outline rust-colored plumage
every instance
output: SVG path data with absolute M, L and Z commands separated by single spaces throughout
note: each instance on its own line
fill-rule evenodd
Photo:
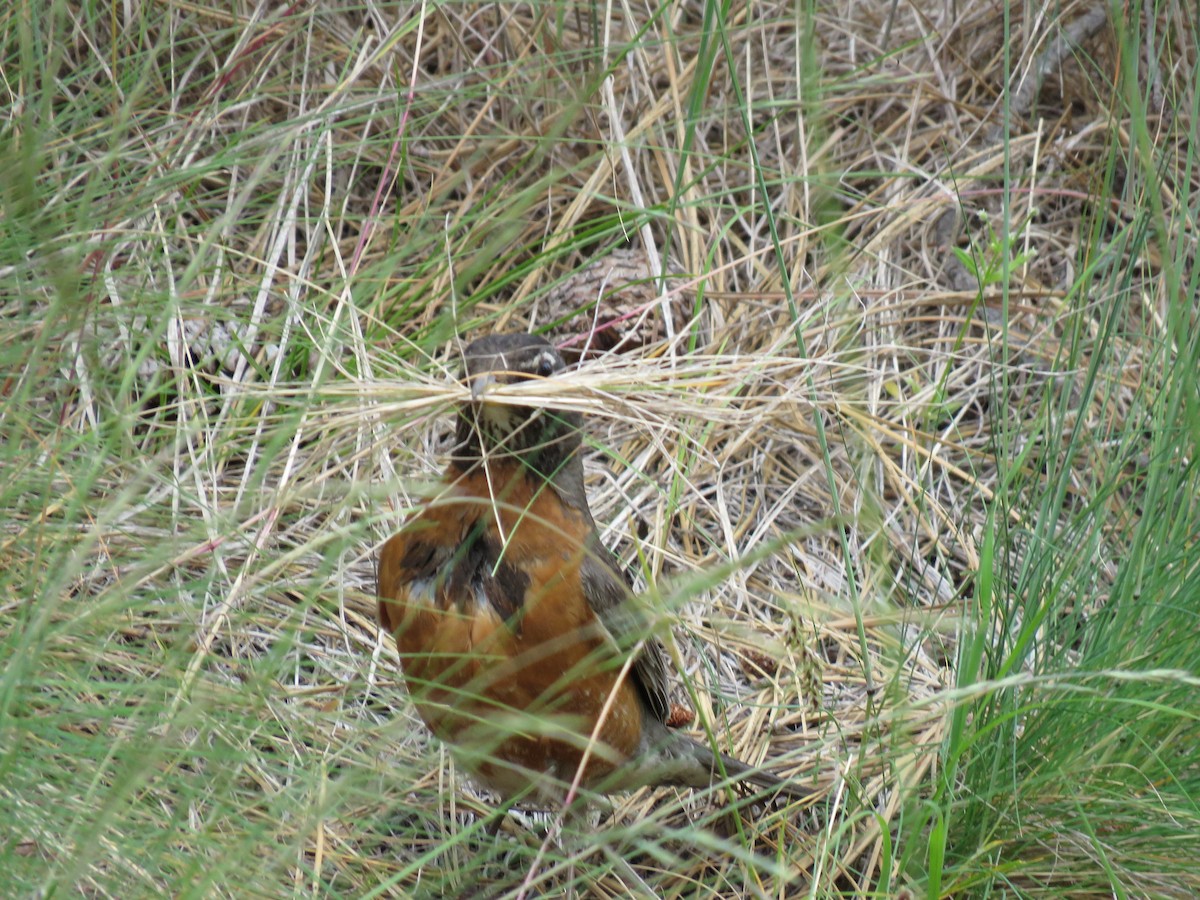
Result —
M 444 490 L 418 510 L 381 549 L 378 573 L 379 619 L 384 629 L 394 636 L 408 687 L 423 720 L 479 780 L 508 798 L 560 802 L 576 778 L 586 790 L 609 791 L 659 784 L 708 787 L 721 773 L 801 797 L 806 792 L 708 748 L 667 726 L 671 713 L 664 651 L 647 631 L 626 584 L 597 537 L 584 490 L 577 414 L 490 402 L 486 392 L 496 384 L 551 376 L 565 367 L 559 354 L 539 336 L 511 334 L 478 339 L 465 350 L 464 371 L 473 399 L 459 411 L 457 444 L 444 477 Z

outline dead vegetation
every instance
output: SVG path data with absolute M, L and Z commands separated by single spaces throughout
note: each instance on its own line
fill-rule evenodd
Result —
M 68 654 L 108 689 L 60 683 L 44 694 L 70 731 L 112 741 L 98 784 L 133 784 L 143 826 L 170 832 L 171 862 L 119 839 L 93 844 L 77 825 L 54 835 L 25 812 L 17 836 L 75 888 L 95 894 L 171 892 L 204 876 L 181 860 L 211 860 L 210 891 L 238 897 L 240 868 L 257 858 L 254 892 L 457 893 L 476 879 L 478 846 L 460 840 L 473 800 L 407 706 L 394 659 L 375 629 L 372 556 L 442 466 L 457 340 L 493 329 L 543 328 L 587 358 L 547 398 L 588 412 L 590 498 L 606 543 L 654 590 L 693 693 L 680 692 L 728 751 L 813 785 L 811 809 L 749 812 L 731 826 L 723 798 L 644 792 L 617 799 L 598 836 L 660 895 L 759 896 L 903 889 L 917 881 L 894 844 L 935 782 L 954 709 L 973 694 L 955 676 L 963 636 L 971 632 L 989 508 L 1016 536 L 996 574 L 1014 588 L 1038 513 L 1031 487 L 1081 431 L 1098 437 L 1064 480 L 1069 503 L 1110 524 L 1069 568 L 1082 606 L 1102 608 L 1122 549 L 1131 485 L 1103 444 L 1161 384 L 1153 358 L 1187 273 L 1154 247 L 1129 241 L 1145 174 L 1127 165 L 1142 140 L 1118 91 L 1119 42 L 1102 5 L 734 4 L 714 30 L 705 6 L 356 5 L 112 6 L 112 22 L 67 3 L 61 61 L 57 100 L 123 116 L 100 143 L 59 107 L 61 182 L 44 192 L 47 217 L 88 189 L 90 227 L 4 269 L 31 318 L 7 312 L 11 337 L 38 350 L 6 390 L 28 410 L 15 447 L 53 446 L 46 476 L 19 474 L 51 501 L 15 506 L 6 551 L 13 571 L 55 570 L 9 587 L 8 617 L 31 584 L 63 601 L 44 612 L 49 656 Z M 1170 53 L 1139 59 L 1149 141 L 1165 161 L 1156 200 L 1172 220 L 1194 190 L 1186 165 L 1196 48 L 1193 20 L 1171 5 L 1154 22 L 1178 37 Z M 537 862 L 521 854 L 495 890 L 554 893 L 573 876 L 600 896 L 638 889 L 604 851 L 572 853 L 570 843 Z M 56 306 L 48 270 L 56 253 L 78 271 L 74 305 Z M 1013 875 L 1022 890 L 1068 890 L 1077 868 L 1062 882 L 1032 868 Z M 106 793 L 52 790 L 69 822 Z M 1092 285 L 1128 292 L 1119 306 L 1081 295 Z M 1069 421 L 1047 429 L 1048 404 Z M 54 552 L 39 560 L 39 528 Z

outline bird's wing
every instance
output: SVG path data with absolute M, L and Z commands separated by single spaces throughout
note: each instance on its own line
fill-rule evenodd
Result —
M 631 650 L 640 640 L 641 646 L 632 666 L 633 679 L 653 715 L 664 723 L 670 717 L 670 701 L 667 657 L 659 640 L 652 635 L 647 618 L 607 551 L 593 533 L 592 544 L 581 565 L 580 572 L 584 593 L 590 606 L 601 622 L 624 650 Z

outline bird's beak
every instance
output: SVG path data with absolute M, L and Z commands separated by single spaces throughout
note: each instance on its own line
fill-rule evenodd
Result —
M 477 403 L 482 401 L 487 390 L 496 383 L 496 379 L 493 374 L 489 373 L 471 379 L 470 386 L 472 402 Z

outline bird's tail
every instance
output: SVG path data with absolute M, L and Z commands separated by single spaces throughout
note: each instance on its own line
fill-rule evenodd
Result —
M 723 768 L 725 778 L 731 781 L 748 783 L 764 789 L 773 794 L 784 794 L 793 799 L 806 799 L 812 795 L 812 790 L 796 781 L 783 779 L 763 770 L 751 766 L 733 757 L 723 753 L 714 754 L 711 750 L 693 741 L 702 765 L 708 765 L 711 776 L 707 785 L 721 782 Z
M 644 783 L 658 783 L 706 789 L 723 781 L 749 783 L 772 793 L 783 794 L 795 799 L 808 799 L 813 791 L 795 780 L 784 779 L 752 766 L 724 753 L 715 753 L 706 746 L 678 732 L 662 727 L 653 749 L 642 755 L 642 759 L 657 770 L 655 779 L 647 778 Z

